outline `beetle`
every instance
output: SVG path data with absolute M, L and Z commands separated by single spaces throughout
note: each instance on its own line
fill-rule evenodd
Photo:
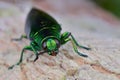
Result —
M 23 39 L 24 38 L 28 39 L 30 40 L 30 44 L 29 46 L 25 46 L 22 50 L 21 54 L 20 59 L 17 63 L 9 67 L 9 69 L 11 69 L 16 65 L 20 65 L 18 64 L 22 63 L 23 58 L 23 54 L 25 50 L 28 50 L 33 51 L 36 57 L 35 56 L 34 62 L 38 59 L 38 55 L 46 52 L 50 55 L 55 56 L 58 54 L 60 46 L 63 45 L 69 41 L 71 41 L 75 52 L 79 54 L 80 56 L 84 57 L 88 57 L 88 56 L 84 54 L 79 52 L 77 48 L 78 47 L 88 50 L 90 50 L 90 48 L 80 45 L 79 45 L 73 36 L 70 32 L 65 32 L 61 34 L 62 27 L 61 29 L 61 27 L 55 19 L 48 14 L 44 12 L 43 11 L 36 8 L 32 8 L 28 14 L 27 17 L 25 27 L 25 31 L 26 35 L 23 35 L 19 38 L 17 39 L 13 39 L 18 41 Z

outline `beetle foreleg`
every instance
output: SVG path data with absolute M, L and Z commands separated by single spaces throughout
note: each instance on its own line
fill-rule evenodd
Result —
M 18 64 L 22 63 L 23 58 L 23 54 L 25 50 L 31 50 L 32 52 L 32 50 L 31 46 L 25 46 L 22 50 L 19 62 L 18 62 L 15 64 L 9 67 L 8 69 L 12 69 L 15 65 L 20 65 Z
M 86 47 L 79 44 L 77 42 L 71 33 L 70 37 L 71 36 L 75 44 L 79 47 L 87 50 L 91 50 L 91 48 Z
M 19 38 L 12 39 L 10 40 L 20 41 L 24 38 L 27 39 L 27 36 L 25 35 L 21 35 L 21 37 Z
M 83 48 L 87 50 L 89 50 L 91 49 L 80 45 L 79 45 L 75 39 L 70 32 L 64 32 L 61 36 L 61 44 L 65 44 L 66 42 L 71 41 L 75 52 L 79 54 L 79 55 L 85 57 L 89 57 L 87 55 L 83 54 L 78 51 L 77 46 L 81 48 Z M 71 37 L 71 38 L 68 37 L 72 36 Z
M 87 47 L 86 47 L 79 44 L 77 42 L 73 36 L 70 32 L 64 32 L 61 36 L 61 44 L 64 44 L 70 40 L 68 38 L 70 35 L 72 39 L 77 46 L 84 49 L 88 50 L 92 49 Z
M 69 32 L 64 32 L 61 36 L 61 43 L 62 45 L 69 41 L 70 41 L 69 35 L 70 37 L 71 33 Z
M 75 52 L 79 54 L 79 55 L 84 57 L 88 57 L 88 56 L 84 54 L 79 52 L 75 43 L 73 39 L 71 39 L 72 44 Z

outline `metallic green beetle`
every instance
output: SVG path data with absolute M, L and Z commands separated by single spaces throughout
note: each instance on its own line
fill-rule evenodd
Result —
M 70 32 L 63 32 L 65 33 L 61 34 L 61 28 L 59 24 L 58 24 L 56 20 L 46 13 L 36 8 L 32 8 L 27 17 L 25 28 L 25 31 L 26 35 L 22 35 L 19 39 L 13 39 L 16 40 L 22 40 L 22 38 L 26 38 L 30 40 L 31 41 L 29 46 L 25 46 L 22 50 L 19 62 L 17 64 L 13 65 L 10 67 L 8 68 L 11 69 L 16 65 L 18 65 L 22 62 L 23 58 L 23 54 L 25 50 L 28 50 L 33 51 L 36 56 L 37 57 L 33 60 L 36 61 L 38 59 L 38 55 L 46 52 L 50 55 L 51 55 L 55 56 L 58 52 L 61 45 L 65 44 L 66 42 L 71 41 L 75 52 L 79 54 L 79 55 L 84 57 L 88 57 L 88 56 L 79 52 L 78 51 L 77 46 L 81 48 L 83 48 L 87 50 L 91 49 L 90 48 L 82 46 L 83 45 L 79 45 L 73 36 Z

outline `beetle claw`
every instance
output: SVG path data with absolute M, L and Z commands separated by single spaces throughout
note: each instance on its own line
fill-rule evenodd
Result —
M 14 65 L 13 65 L 9 67 L 8 66 L 8 70 L 13 69 Z

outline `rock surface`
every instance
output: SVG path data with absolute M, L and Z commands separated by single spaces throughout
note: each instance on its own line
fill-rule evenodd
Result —
M 71 43 L 69 42 L 61 47 L 58 55 L 54 57 L 47 54 L 40 55 L 38 60 L 34 63 L 29 61 L 29 60 L 33 60 L 34 58 L 33 52 L 27 51 L 25 52 L 24 57 L 23 63 L 19 66 L 15 66 L 12 70 L 8 70 L 9 66 L 16 63 L 19 59 L 20 53 L 22 49 L 25 45 L 29 45 L 29 40 L 22 39 L 24 40 L 17 42 L 10 39 L 18 37 L 22 34 L 24 34 L 24 26 L 25 20 L 27 13 L 26 9 L 29 9 L 29 7 L 24 10 L 25 11 L 21 10 L 18 6 L 10 5 L 9 5 L 5 3 L 3 4 L 7 6 L 0 6 L 0 80 L 120 80 L 120 46 L 119 48 L 120 42 L 120 21 L 109 13 L 102 10 L 101 9 L 90 2 L 85 1 L 81 0 L 77 2 L 72 0 L 67 1 L 67 0 L 63 2 L 62 0 L 53 0 L 53 2 L 52 2 L 48 0 L 42 1 L 44 0 L 37 0 L 37 2 L 33 2 L 34 5 L 39 8 L 45 10 L 53 16 L 61 25 L 63 30 L 62 32 L 66 31 L 70 31 L 75 37 L 79 43 L 80 43 L 93 49 L 89 51 L 87 51 L 83 49 L 79 49 L 79 51 L 84 53 L 88 55 L 90 57 L 86 58 L 81 57 L 73 51 L 73 48 Z

